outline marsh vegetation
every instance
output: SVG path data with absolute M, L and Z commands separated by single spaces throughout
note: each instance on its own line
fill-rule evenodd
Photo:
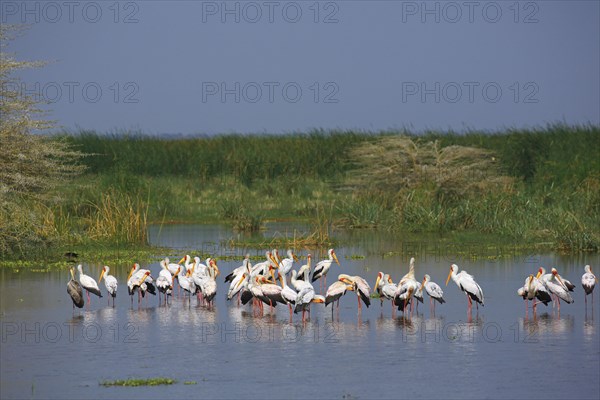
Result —
M 492 240 L 497 238 L 568 251 L 599 251 L 600 245 L 600 127 L 551 125 L 542 128 L 491 132 L 427 132 L 416 134 L 405 131 L 364 132 L 348 131 L 313 131 L 309 133 L 199 136 L 187 137 L 149 136 L 142 132 L 120 131 L 102 134 L 94 131 L 58 132 L 51 135 L 35 135 L 35 131 L 52 127 L 38 108 L 38 101 L 19 90 L 19 80 L 13 74 L 23 68 L 40 67 L 42 63 L 20 62 L 3 50 L 0 66 L 0 114 L 0 255 L 7 259 L 42 253 L 51 258 L 84 245 L 138 249 L 147 245 L 147 224 L 225 222 L 238 231 L 259 231 L 267 220 L 304 221 L 313 225 L 312 233 L 294 239 L 314 246 L 331 244 L 335 229 L 376 229 L 390 232 L 447 234 L 460 232 L 484 234 Z M 1 37 L 8 40 L 16 28 L 2 26 Z

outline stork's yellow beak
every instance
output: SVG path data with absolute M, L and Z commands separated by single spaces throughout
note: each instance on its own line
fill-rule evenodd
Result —
M 447 286 L 450 279 L 453 271 L 452 272 L 452 268 L 450 268 L 450 271 L 446 280 L 445 285 Z
M 345 278 L 341 278 L 340 280 L 345 283 L 349 285 L 354 285 L 354 281 L 353 283 L 350 279 L 343 277 Z
M 379 273 L 378 275 L 374 286 L 374 290 L 377 290 L 379 285 L 379 283 L 381 279 L 381 277 Z
M 99 281 L 100 283 L 105 273 L 105 269 L 103 267 L 99 278 Z
M 216 272 L 216 275 L 214 276 L 218 277 L 220 275 L 220 271 L 215 260 L 213 259 L 212 258 L 211 262 Z
M 245 280 L 246 276 L 245 272 L 244 274 L 243 272 L 242 277 L 237 284 L 235 288 L 237 289 Z
M 135 269 L 135 265 L 133 266 L 132 267 L 129 272 L 127 279 L 128 281 L 131 277 L 134 269 Z
M 338 259 L 336 254 L 334 253 L 332 253 L 333 258 L 336 263 L 341 266 L 341 265 Z

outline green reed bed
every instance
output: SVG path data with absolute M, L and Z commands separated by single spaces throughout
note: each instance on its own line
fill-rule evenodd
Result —
M 101 134 L 90 132 L 64 133 L 56 135 L 59 140 L 85 155 L 78 160 L 86 172 L 55 190 L 60 201 L 31 202 L 27 207 L 14 203 L 0 210 L 0 233 L 9 238 L 1 249 L 4 255 L 17 256 L 31 250 L 80 245 L 97 242 L 146 247 L 147 224 L 181 222 L 209 223 L 225 222 L 240 231 L 256 231 L 272 220 L 293 220 L 311 223 L 315 234 L 306 240 L 315 245 L 331 243 L 335 229 L 376 229 L 393 232 L 438 233 L 472 232 L 530 244 L 550 243 L 552 248 L 567 251 L 599 251 L 600 244 L 600 128 L 592 126 L 573 126 L 553 125 L 544 128 L 491 133 L 487 132 L 426 132 L 419 135 L 408 135 L 404 132 L 316 132 L 281 135 L 227 135 L 173 138 L 145 136 L 141 132 Z

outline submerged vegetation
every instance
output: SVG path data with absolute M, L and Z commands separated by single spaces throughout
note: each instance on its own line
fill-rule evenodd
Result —
M 177 380 L 171 378 L 157 377 L 158 378 L 141 379 L 135 378 L 120 380 L 108 381 L 104 381 L 99 384 L 106 387 L 111 386 L 133 387 L 144 386 L 148 386 L 169 385 L 177 383 Z

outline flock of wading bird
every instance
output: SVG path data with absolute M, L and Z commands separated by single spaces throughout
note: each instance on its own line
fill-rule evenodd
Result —
M 303 322 L 312 303 L 335 304 L 339 313 L 339 299 L 349 291 L 356 293 L 359 313 L 363 303 L 369 308 L 372 291 L 367 281 L 363 277 L 339 274 L 336 281 L 328 287 L 326 283 L 327 275 L 334 262 L 340 265 L 334 249 L 328 249 L 328 259 L 321 260 L 312 268 L 312 254 L 307 254 L 307 262 L 296 271 L 292 266 L 299 258 L 289 249 L 286 258 L 281 258 L 276 249 L 265 253 L 265 260 L 252 265 L 247 254 L 242 264 L 225 277 L 225 283 L 229 283 L 227 300 L 237 299 L 237 305 L 250 303 L 261 314 L 265 303 L 272 309 L 278 304 L 288 305 L 290 314 L 301 312 Z M 220 272 L 215 259 L 207 258 L 204 265 L 198 257 L 186 255 L 177 263 L 171 263 L 167 257 L 160 262 L 161 269 L 155 280 L 150 270 L 141 268 L 136 262 L 132 267 L 127 278 L 127 286 L 132 305 L 134 294 L 138 293 L 138 304 L 147 293 L 155 295 L 158 289 L 160 303 L 162 293 L 164 305 L 168 303 L 168 296 L 174 292 L 174 282 L 178 283 L 178 295 L 183 291 L 190 303 L 193 295 L 197 296 L 198 302 L 211 308 L 217 292 L 217 278 Z M 442 288 L 426 274 L 421 282 L 415 279 L 415 259 L 411 257 L 408 271 L 396 285 L 388 273 L 378 272 L 373 291 L 374 297 L 379 297 L 382 306 L 385 299 L 390 300 L 393 316 L 396 309 L 412 316 L 415 302 L 423 302 L 424 292 L 430 297 L 430 311 L 435 313 L 435 302 L 444 303 Z M 531 300 L 534 313 L 539 302 L 547 305 L 551 302 L 560 309 L 560 300 L 569 304 L 575 302 L 570 294 L 576 286 L 559 275 L 554 267 L 548 275 L 542 266 L 535 274 L 528 275 L 523 286 L 516 291 L 525 301 L 527 311 Z M 74 267 L 70 269 L 71 277 L 66 289 L 73 302 L 73 307 L 82 308 L 85 303 L 82 290 L 86 291 L 88 304 L 90 300 L 89 292 L 102 298 L 101 290 L 94 279 L 83 273 L 82 265 L 78 265 L 79 281 L 75 279 Z M 451 279 L 467 297 L 469 314 L 473 303 L 484 305 L 484 295 L 482 289 L 473 276 L 464 271 L 459 272 L 457 264 L 452 264 L 445 284 Z M 118 283 L 116 278 L 110 274 L 110 267 L 104 266 L 101 271 L 99 282 L 104 278 L 106 289 L 114 304 Z M 587 307 L 587 295 L 592 294 L 597 278 L 593 274 L 590 266 L 586 264 L 581 281 Z M 320 280 L 320 294 L 316 293 L 312 283 Z M 327 291 L 322 295 L 325 286 Z

